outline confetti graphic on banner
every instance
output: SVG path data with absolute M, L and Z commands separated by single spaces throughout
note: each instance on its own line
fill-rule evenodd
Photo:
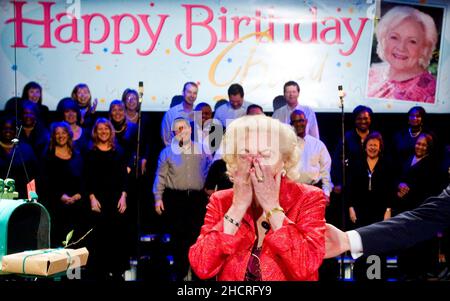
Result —
M 96 65 L 95 67 L 96 71 L 101 71 L 102 70 L 102 66 L 100 65 Z

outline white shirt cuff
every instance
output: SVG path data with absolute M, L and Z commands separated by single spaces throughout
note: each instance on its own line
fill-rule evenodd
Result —
M 363 247 L 361 238 L 360 234 L 356 231 L 352 230 L 345 233 L 347 234 L 349 240 L 351 256 L 355 259 L 363 255 Z

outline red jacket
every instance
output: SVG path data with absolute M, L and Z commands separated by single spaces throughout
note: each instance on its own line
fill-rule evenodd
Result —
M 281 182 L 280 193 L 280 205 L 285 211 L 286 217 L 281 228 L 276 231 L 269 230 L 264 239 L 260 256 L 261 280 L 271 281 L 284 280 L 297 280 L 314 281 L 318 280 L 318 270 L 322 262 L 325 251 L 325 218 L 325 200 L 323 192 L 316 187 L 292 182 L 283 178 Z M 231 205 L 233 197 L 233 189 L 215 192 L 210 198 L 204 224 L 196 243 L 190 248 L 189 257 L 192 269 L 202 279 L 210 278 L 217 276 L 218 281 L 243 281 L 252 249 L 256 239 L 255 227 L 250 212 L 247 211 L 237 232 L 233 235 L 223 233 L 224 216 Z

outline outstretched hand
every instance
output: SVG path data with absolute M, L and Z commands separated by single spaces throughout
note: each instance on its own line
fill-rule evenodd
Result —
M 119 213 L 122 214 L 124 213 L 127 208 L 126 196 L 123 193 L 122 195 L 118 202 L 117 207 Z
M 325 259 L 335 257 L 349 250 L 350 250 L 349 240 L 347 234 L 334 226 L 330 224 L 326 224 L 325 239 Z

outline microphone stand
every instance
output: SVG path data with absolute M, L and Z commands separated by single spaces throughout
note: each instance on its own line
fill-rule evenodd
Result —
M 342 170 L 341 197 L 341 206 L 342 230 L 345 231 L 346 225 L 345 219 L 346 215 L 345 191 L 346 189 L 346 171 L 345 138 L 345 124 L 344 101 L 344 95 L 340 93 L 339 97 L 340 101 L 341 115 L 341 142 L 342 146 L 341 165 Z M 340 277 L 342 281 L 345 276 L 345 266 L 344 261 L 345 257 L 345 253 L 340 255 L 341 264 L 340 267 Z M 339 92 L 343 94 L 341 86 Z
M 138 110 L 137 133 L 137 141 L 135 161 L 135 169 L 136 191 L 136 208 L 137 220 L 136 225 L 137 237 L 137 245 L 136 252 L 138 261 L 141 255 L 140 248 L 140 239 L 141 223 L 140 218 L 141 220 L 141 214 L 140 210 L 141 204 L 140 205 L 142 191 L 140 189 L 140 185 L 139 181 L 141 180 L 140 173 L 141 169 L 140 168 L 140 155 L 141 133 L 141 106 L 143 99 L 143 92 L 140 88 L 138 93 L 139 99 L 137 108 Z
M 137 180 L 139 177 L 139 170 L 140 172 L 139 165 L 139 158 L 140 146 L 141 126 L 141 106 L 143 98 L 143 93 L 139 92 L 138 114 L 137 131 L 137 145 L 136 152 L 135 167 L 136 165 L 135 176 Z

